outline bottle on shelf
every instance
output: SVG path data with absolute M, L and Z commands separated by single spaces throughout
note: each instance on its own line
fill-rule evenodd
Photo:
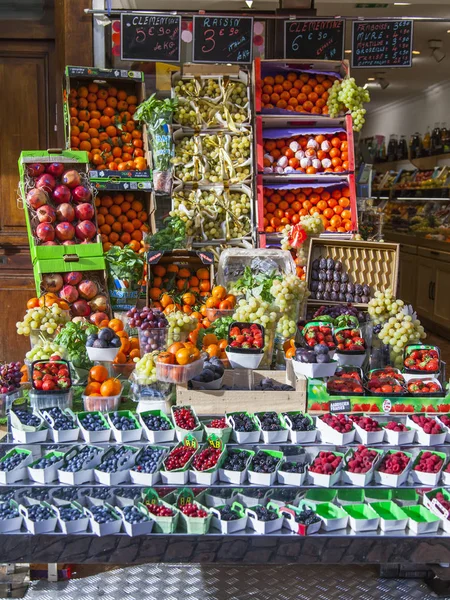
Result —
M 441 138 L 442 152 L 445 153 L 449 153 L 450 151 L 450 132 L 447 128 L 445 123 L 443 122 L 441 125 Z
M 387 158 L 388 162 L 394 161 L 397 160 L 398 144 L 398 136 L 395 134 L 391 134 L 389 140 L 387 152 Z
M 431 152 L 431 137 L 430 126 L 427 126 L 427 129 L 424 135 L 422 144 L 423 146 L 423 151 L 425 156 L 429 156 Z
M 406 136 L 402 134 L 398 143 L 397 156 L 397 160 L 407 160 L 408 158 L 408 148 L 406 138 Z
M 410 159 L 413 159 L 420 158 L 422 154 L 422 142 L 421 138 L 420 133 L 416 131 L 411 137 L 410 144 Z
M 439 123 L 435 123 L 435 124 L 431 137 L 431 154 L 433 155 L 437 155 L 442 153 L 441 131 L 439 125 Z

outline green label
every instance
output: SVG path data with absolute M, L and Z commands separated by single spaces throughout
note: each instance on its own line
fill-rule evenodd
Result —
M 191 434 L 189 434 L 184 437 L 183 442 L 184 446 L 190 447 L 196 449 L 198 448 L 198 440 Z
M 157 493 L 154 489 L 150 488 L 149 489 L 145 491 L 145 504 L 155 504 L 155 505 L 159 503 L 159 497 Z
M 210 434 L 207 439 L 207 443 L 212 447 L 221 451 L 222 451 L 223 447 L 223 444 L 221 439 L 215 434 Z
M 193 491 L 189 488 L 182 488 L 179 492 L 177 496 L 176 505 L 179 508 L 181 508 L 187 504 L 191 504 L 194 500 L 194 496 Z

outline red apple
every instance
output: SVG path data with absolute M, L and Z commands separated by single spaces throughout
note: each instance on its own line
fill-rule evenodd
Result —
M 85 317 L 91 314 L 91 310 L 88 304 L 85 300 L 76 300 L 71 306 L 71 311 L 74 316 Z
M 56 236 L 58 240 L 63 241 L 68 240 L 72 240 L 75 235 L 75 229 L 71 223 L 64 221 L 65 222 L 58 223 L 55 228 L 56 232 Z
M 62 299 L 66 300 L 70 304 L 78 300 L 79 296 L 78 290 L 73 286 L 71 285 L 64 285 L 59 295 Z
M 42 285 L 45 291 L 54 293 L 60 291 L 63 287 L 63 279 L 61 275 L 56 273 L 51 274 L 47 274 L 43 275 L 42 280 Z
M 35 186 L 40 189 L 42 189 L 46 192 L 50 194 L 55 189 L 56 185 L 56 181 L 54 177 L 48 173 L 44 173 L 44 174 L 38 177 L 35 183 Z
M 88 302 L 93 312 L 94 311 L 99 311 L 104 312 L 107 310 L 108 306 L 108 302 L 106 296 L 102 295 L 98 295 Z
M 39 176 L 43 174 L 45 171 L 45 167 L 43 164 L 39 163 L 32 163 L 27 166 L 27 172 L 29 176 L 34 178 Z
M 81 203 L 88 202 L 91 198 L 91 193 L 90 189 L 86 186 L 82 185 L 80 185 L 74 188 L 72 194 L 73 195 L 73 199 L 75 203 Z
M 76 187 L 81 184 L 81 179 L 79 173 L 75 170 L 69 170 L 64 173 L 62 177 L 62 182 L 70 188 L 72 189 Z
M 42 206 L 47 204 L 48 200 L 48 197 L 46 193 L 43 189 L 33 188 L 27 194 L 26 201 L 29 206 L 35 210 Z
M 89 203 L 85 202 L 85 203 L 80 204 L 75 207 L 75 214 L 77 219 L 81 221 L 87 220 L 91 220 L 94 216 L 94 210 L 93 206 Z
M 56 210 L 56 217 L 58 222 L 66 221 L 70 222 L 75 219 L 75 211 L 72 205 L 68 203 L 63 203 L 58 206 Z
M 59 179 L 62 175 L 64 171 L 64 164 L 62 163 L 54 162 L 56 163 L 52 163 L 46 167 L 46 172 L 48 173 L 57 179 Z
M 96 234 L 96 227 L 91 221 L 85 220 L 78 223 L 75 229 L 76 237 L 81 240 L 90 240 L 94 238 Z
M 98 287 L 96 283 L 90 280 L 82 280 L 78 286 L 78 290 L 81 297 L 87 300 L 92 300 L 98 293 Z
M 58 205 L 65 203 L 69 203 L 71 199 L 71 193 L 69 188 L 65 185 L 58 185 L 53 192 L 52 197 L 53 201 Z
M 98 326 L 99 326 L 101 322 L 105 320 L 107 321 L 109 320 L 109 316 L 104 312 L 93 312 L 90 316 L 89 318 L 90 322 Z
M 66 285 L 70 285 L 74 286 L 79 284 L 81 282 L 82 278 L 82 273 L 80 272 L 68 272 L 70 273 L 65 273 L 63 276 L 64 282 Z
M 36 235 L 40 241 L 44 242 L 53 241 L 55 237 L 55 230 L 51 224 L 45 223 L 40 223 L 36 229 Z
M 38 219 L 40 223 L 54 223 L 56 219 L 56 214 L 54 208 L 49 205 L 44 205 L 39 207 L 36 212 Z

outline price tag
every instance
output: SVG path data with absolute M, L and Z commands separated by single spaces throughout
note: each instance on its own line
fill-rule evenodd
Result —
M 191 434 L 189 434 L 184 437 L 183 442 L 184 446 L 189 447 L 190 447 L 196 450 L 198 447 L 198 440 Z
M 413 20 L 394 20 L 392 21 L 354 21 L 352 36 L 352 68 L 389 67 L 412 67 Z
M 132 61 L 169 62 L 175 63 L 180 62 L 181 28 L 181 16 L 166 14 L 127 14 L 121 13 L 121 59 Z
M 212 447 L 221 451 L 222 451 L 223 447 L 223 444 L 221 439 L 215 434 L 210 434 L 207 439 L 207 443 Z
M 150 488 L 146 490 L 145 491 L 145 497 L 144 495 L 145 500 L 145 504 L 155 504 L 155 505 L 159 503 L 159 497 L 155 490 L 154 490 Z
M 344 20 L 334 19 L 327 19 L 323 20 L 295 20 L 285 21 L 284 36 L 284 57 L 290 59 L 298 59 L 296 58 L 315 60 L 319 59 L 328 60 L 342 60 L 344 55 L 345 24 Z
M 329 405 L 329 409 L 331 413 L 347 412 L 351 412 L 352 408 L 350 399 L 342 399 L 344 400 L 334 401 L 330 401 Z
M 253 17 L 226 16 L 214 15 L 212 16 L 193 16 L 193 62 L 210 63 L 248 64 L 252 62 L 253 34 Z
M 194 500 L 194 496 L 193 491 L 189 488 L 182 488 L 179 492 L 177 496 L 176 504 L 179 509 L 187 504 L 191 504 Z

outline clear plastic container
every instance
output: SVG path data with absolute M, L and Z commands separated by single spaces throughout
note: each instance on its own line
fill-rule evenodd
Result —
M 131 385 L 132 399 L 136 402 L 165 401 L 170 398 L 173 390 L 173 384 L 160 381 L 150 384 L 141 384 L 135 374 L 131 377 Z
M 121 393 L 117 395 L 109 397 L 97 396 L 90 396 L 82 395 L 83 401 L 84 410 L 90 412 L 94 411 L 105 412 L 113 411 L 118 409 L 120 404 Z
M 217 285 L 222 285 L 230 292 L 233 283 L 239 279 L 242 275 L 246 266 L 251 267 L 254 272 L 268 273 L 276 270 L 280 273 L 289 274 L 296 274 L 296 267 L 290 252 L 277 249 L 252 249 L 230 248 L 223 251 L 220 255 L 216 281 Z
M 202 372 L 206 354 L 202 354 L 201 358 L 187 365 L 165 364 L 156 361 L 156 375 L 159 381 L 178 384 L 185 383 Z
M 168 328 L 150 328 L 152 329 L 143 330 L 139 329 L 138 333 L 140 350 L 142 356 L 147 353 L 151 352 L 155 350 L 163 350 L 167 348 L 168 332 Z
M 129 363 L 117 364 L 113 363 L 112 368 L 113 376 L 118 377 L 124 379 L 128 379 L 134 371 L 135 367 L 135 362 Z
M 236 309 L 223 309 L 223 310 L 215 308 L 207 308 L 206 311 L 206 315 L 207 319 L 211 322 L 213 322 L 218 319 L 224 317 L 230 317 L 234 314 L 235 310 Z
M 23 396 L 23 392 L 21 388 L 20 388 L 12 392 L 3 394 L 0 394 L 0 417 L 5 417 L 7 412 L 10 410 L 14 402 Z M 26 404 L 26 398 L 23 399 L 24 404 Z M 16 405 L 16 408 L 21 408 L 20 406 Z
M 56 332 L 53 334 L 49 334 L 39 329 L 32 329 L 30 333 L 30 344 L 32 349 L 37 345 L 41 344 L 43 340 L 46 341 L 53 341 L 57 334 Z
M 67 408 L 72 408 L 73 392 L 73 388 L 65 391 L 49 393 L 50 394 L 35 391 L 32 388 L 29 392 L 30 407 L 34 410 L 39 410 L 47 408 L 57 407 L 63 410 Z

